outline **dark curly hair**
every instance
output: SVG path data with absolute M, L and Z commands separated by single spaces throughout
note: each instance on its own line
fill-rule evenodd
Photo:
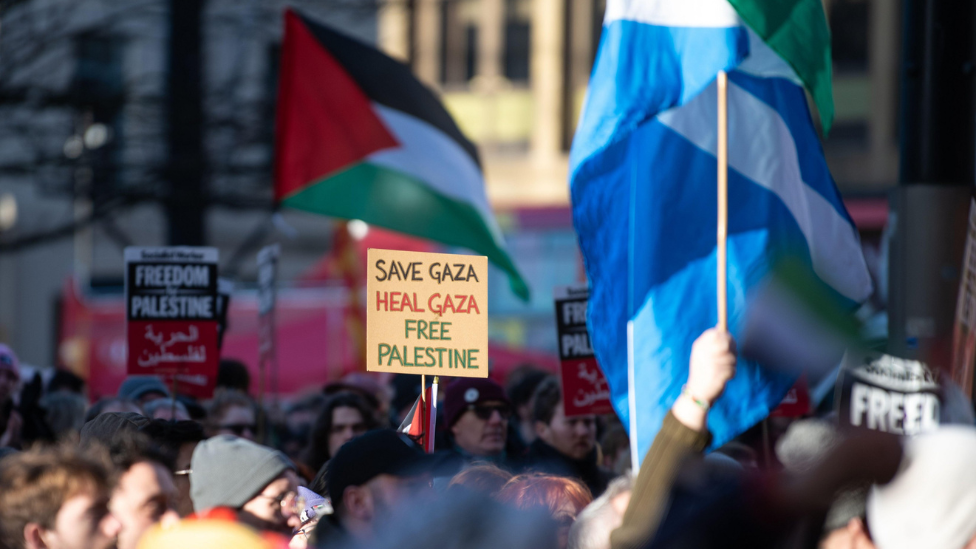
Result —
M 342 392 L 336 394 L 328 400 L 315 422 L 310 439 L 301 457 L 302 461 L 313 471 L 319 471 L 322 467 L 331 457 L 329 450 L 329 436 L 332 429 L 333 413 L 335 409 L 342 407 L 353 408 L 360 412 L 368 431 L 376 428 L 375 410 L 359 395 L 349 392 Z

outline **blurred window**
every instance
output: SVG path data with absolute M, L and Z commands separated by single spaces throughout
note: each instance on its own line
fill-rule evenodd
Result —
M 531 43 L 530 37 L 531 3 L 527 0 L 505 0 L 504 61 L 504 76 L 511 81 L 519 83 L 528 83 L 529 79 Z

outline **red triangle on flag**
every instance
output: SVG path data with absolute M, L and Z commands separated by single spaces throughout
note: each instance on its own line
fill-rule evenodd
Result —
M 299 15 L 289 8 L 285 13 L 285 29 L 280 62 L 276 122 L 275 165 L 275 199 L 280 200 L 300 190 L 309 184 L 361 161 L 370 154 L 379 150 L 398 146 L 398 142 L 375 112 L 369 99 L 342 66 L 316 39 L 306 26 Z

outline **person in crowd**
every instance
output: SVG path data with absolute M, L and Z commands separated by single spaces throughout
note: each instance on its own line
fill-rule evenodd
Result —
M 0 447 L 12 447 L 19 448 L 23 423 L 23 419 L 20 414 L 15 408 L 13 398 L 19 386 L 20 378 L 19 361 L 13 350 L 6 345 L 0 343 Z
M 775 449 L 777 459 L 787 474 L 794 476 L 806 475 L 824 460 L 829 451 L 837 447 L 842 439 L 842 434 L 833 423 L 822 419 L 810 418 L 793 422 L 781 438 L 776 442 Z M 869 548 L 870 539 L 867 535 L 865 518 L 868 486 L 849 486 L 838 494 L 823 522 L 821 539 L 819 546 L 823 549 Z M 709 457 L 717 455 L 714 451 Z
M 356 393 L 363 397 L 375 412 L 376 424 L 380 427 L 386 427 L 390 425 L 390 414 L 393 391 L 389 386 L 380 382 L 374 374 L 359 372 L 353 372 L 345 376 L 339 381 L 330 383 L 324 387 L 323 391 L 326 396 L 331 396 L 341 392 L 351 392 Z
M 86 398 L 79 394 L 64 390 L 46 394 L 40 399 L 39 403 L 44 412 L 44 419 L 55 437 L 60 440 L 77 434 L 83 426 L 87 404 Z
M 140 408 L 150 401 L 158 399 L 170 398 L 170 393 L 166 386 L 158 376 L 150 375 L 130 375 L 123 381 L 118 390 L 116 396 L 121 399 L 129 400 L 135 402 Z
M 416 497 L 430 490 L 430 476 L 437 458 L 423 453 L 413 444 L 390 429 L 379 429 L 367 433 L 345 444 L 330 461 L 327 476 L 328 492 L 334 513 L 320 521 L 313 535 L 317 543 L 327 547 L 346 547 L 351 543 L 368 545 L 388 523 L 393 511 L 409 497 Z
M 245 394 L 236 390 L 224 390 L 216 393 L 209 405 L 207 419 L 205 426 L 208 436 L 223 434 L 234 435 L 254 442 L 257 434 L 257 416 L 256 403 Z
M 80 432 L 80 441 L 81 445 L 100 444 L 109 449 L 119 444 L 132 435 L 139 432 L 141 428 L 151 421 L 143 415 L 132 412 L 111 412 L 101 414 L 91 421 L 85 423 Z
M 633 481 L 631 475 L 624 475 L 613 480 L 608 486 L 606 491 L 580 512 L 568 533 L 568 549 L 610 549 L 610 533 L 620 525 L 630 499 Z
M 83 451 L 67 445 L 33 449 L 6 457 L 0 467 L 0 546 L 9 549 L 112 549 L 121 528 L 120 522 L 109 510 L 108 505 L 112 490 L 110 466 L 106 457 L 91 450 Z
M 172 458 L 156 448 L 149 437 L 140 431 L 151 421 L 143 415 L 127 412 L 123 413 L 106 413 L 85 424 L 81 430 L 80 443 L 83 447 L 99 446 L 108 450 L 118 481 L 112 494 L 109 506 L 112 513 L 122 524 L 118 540 L 118 549 L 135 549 L 144 532 L 158 522 L 174 523 L 179 517 L 175 510 L 177 492 L 171 472 L 173 467 Z
M 174 402 L 172 399 L 158 399 L 146 403 L 143 407 L 143 411 L 146 416 L 151 419 L 158 419 L 178 421 L 187 421 L 191 419 L 189 412 L 184 404 L 178 400 Z
M 125 412 L 130 412 L 139 414 L 143 414 L 142 409 L 134 401 L 112 397 L 107 397 L 98 400 L 85 412 L 84 419 L 84 423 L 87 423 L 104 413 Z
M 194 421 L 172 421 L 156 419 L 141 427 L 141 432 L 146 435 L 167 454 L 173 457 L 171 471 L 176 492 L 174 506 L 180 517 L 185 517 L 193 513 L 193 507 L 190 495 L 190 482 L 189 477 L 193 452 L 200 441 L 204 440 L 204 431 L 202 425 Z
M 517 368 L 510 374 L 506 388 L 506 392 L 513 407 L 517 418 L 514 424 L 515 429 L 523 444 L 527 447 L 536 439 L 536 435 L 533 417 L 533 396 L 539 384 L 549 376 L 546 372 L 530 365 L 524 365 Z
M 596 418 L 592 415 L 584 415 L 567 418 L 564 413 L 560 386 L 557 378 L 549 377 L 539 385 L 534 396 L 533 414 L 537 438 L 530 447 L 526 462 L 527 469 L 581 480 L 596 497 L 602 494 L 611 478 L 611 474 L 599 466 L 598 455 L 596 444 Z
M 305 396 L 292 403 L 286 409 L 283 423 L 278 432 L 280 439 L 279 448 L 291 459 L 301 461 L 303 453 L 311 440 L 311 435 L 315 422 L 324 408 L 328 399 L 319 393 L 315 393 Z M 316 469 L 311 469 L 313 476 Z
M 85 388 L 86 384 L 85 380 L 73 372 L 64 369 L 58 368 L 48 382 L 47 389 L 48 393 L 66 392 L 81 395 L 85 395 Z
M 508 422 L 513 413 L 512 406 L 502 387 L 491 379 L 463 378 L 454 381 L 447 387 L 442 407 L 444 414 L 445 425 L 448 429 L 451 448 L 448 452 L 459 455 L 466 463 L 489 462 L 504 468 L 512 468 L 512 464 L 506 453 L 508 429 Z
M 602 451 L 602 467 L 614 474 L 622 475 L 630 470 L 630 449 L 629 436 L 624 428 L 614 416 L 614 420 L 604 433 L 600 440 L 600 447 Z
M 305 487 L 300 486 L 298 490 L 300 498 L 304 501 L 304 507 L 300 515 L 301 525 L 297 532 L 293 535 L 289 543 L 289 549 L 306 549 L 309 545 L 309 540 L 315 527 L 324 514 L 331 513 L 331 508 L 327 500 L 319 494 Z
M 888 485 L 873 487 L 867 499 L 867 530 L 856 524 L 851 525 L 853 543 L 858 547 L 876 547 L 880 549 L 932 548 L 969 549 L 976 547 L 976 474 L 972 465 L 976 459 L 976 427 L 949 424 L 932 432 L 908 438 L 903 445 L 905 454 L 900 471 Z M 867 545 L 868 531 L 874 545 Z
M 593 499 L 589 489 L 578 481 L 567 477 L 534 473 L 517 475 L 504 485 L 497 495 L 498 500 L 521 510 L 545 509 L 557 526 L 557 548 L 567 549 L 569 530 L 579 514 Z
M 217 378 L 215 384 L 217 390 L 226 389 L 237 391 L 245 394 L 249 394 L 251 380 L 249 371 L 246 365 L 242 362 L 236 359 L 228 358 L 222 358 L 219 363 Z
M 145 532 L 155 524 L 172 525 L 180 519 L 175 509 L 177 491 L 171 474 L 172 462 L 166 456 L 152 446 L 148 437 L 139 433 L 131 433 L 109 449 L 119 479 L 109 502 L 109 509 L 121 524 L 116 549 L 136 549 Z
M 787 478 L 774 474 L 754 478 L 742 475 L 742 468 L 736 463 L 737 475 L 709 475 L 714 471 L 700 455 L 711 439 L 706 427 L 708 412 L 734 374 L 736 361 L 735 342 L 728 333 L 715 329 L 705 331 L 693 344 L 687 383 L 667 414 L 641 465 L 622 524 L 611 535 L 611 548 L 616 549 L 697 547 L 703 549 L 729 546 L 732 539 L 737 546 L 754 548 L 809 547 L 820 539 L 820 528 L 808 529 L 808 519 L 826 514 L 837 493 L 845 487 L 865 483 L 885 484 L 895 476 L 901 462 L 902 450 L 897 438 L 887 434 L 867 432 L 845 438 L 805 475 Z
M 319 471 L 325 463 L 335 455 L 342 446 L 354 438 L 376 428 L 375 411 L 359 394 L 348 392 L 341 392 L 331 396 L 315 421 L 307 446 L 302 456 L 302 461 L 313 471 Z
M 613 549 L 646 547 L 656 532 L 664 514 L 670 489 L 681 464 L 691 456 L 701 453 L 711 440 L 706 427 L 707 411 L 724 391 L 725 385 L 735 374 L 736 357 L 735 340 L 726 332 L 710 328 L 693 343 L 689 367 L 689 377 L 684 389 L 666 416 L 660 429 L 640 468 L 629 503 L 620 527 L 613 531 L 610 538 Z
M 489 497 L 495 497 L 503 486 L 514 477 L 511 473 L 492 464 L 477 464 L 464 469 L 451 478 L 448 489 L 455 487 L 479 493 Z
M 259 530 L 279 533 L 290 537 L 301 524 L 300 516 L 304 505 L 298 494 L 299 479 L 292 462 L 281 452 L 255 443 L 246 439 L 229 435 L 218 435 L 199 443 L 193 452 L 190 471 L 191 497 L 195 513 L 203 514 L 216 508 L 225 507 L 235 511 L 238 520 Z

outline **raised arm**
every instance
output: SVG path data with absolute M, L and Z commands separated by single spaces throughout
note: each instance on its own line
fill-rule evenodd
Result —
M 616 549 L 635 549 L 646 546 L 656 532 L 675 478 L 681 464 L 688 455 L 700 453 L 709 445 L 710 437 L 706 426 L 708 410 L 723 392 L 726 384 L 734 376 L 736 360 L 734 340 L 727 332 L 711 329 L 703 333 L 693 344 L 687 384 L 667 415 L 642 464 L 621 526 L 611 534 L 611 548 Z

